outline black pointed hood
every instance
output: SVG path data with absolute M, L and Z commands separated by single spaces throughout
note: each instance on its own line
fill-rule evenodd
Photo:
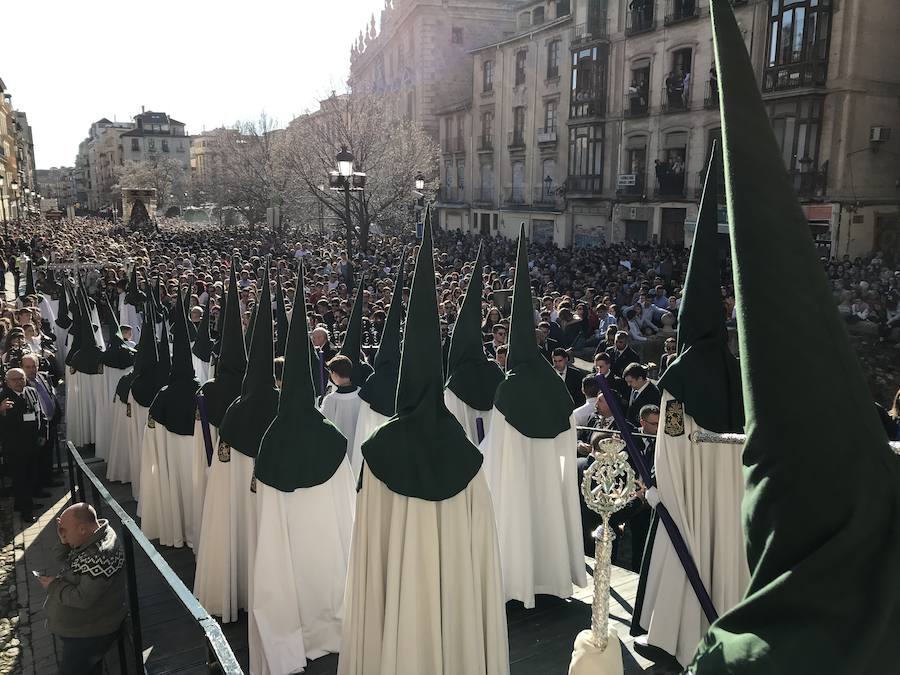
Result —
M 35 282 L 33 261 L 29 258 L 26 269 L 25 284 L 24 293 L 22 297 L 36 295 L 36 286 Z
M 471 277 L 453 331 L 448 359 L 448 373 L 447 388 L 468 406 L 476 410 L 489 411 L 492 407 L 497 388 L 504 378 L 503 371 L 496 362 L 485 356 L 481 326 L 482 320 L 483 275 L 483 245 L 479 247 Z
M 441 501 L 454 496 L 467 487 L 482 465 L 483 457 L 479 451 L 468 439 L 461 425 L 445 406 L 443 395 L 443 374 L 440 330 L 437 309 L 430 209 L 426 213 L 422 243 L 418 252 L 412 284 L 406 324 L 416 330 L 405 330 L 396 402 L 397 413 L 362 444 L 363 456 L 373 475 L 396 494 L 432 501 Z
M 523 435 L 530 438 L 554 438 L 569 428 L 573 404 L 565 384 L 545 358 L 539 353 L 535 332 L 534 313 L 527 255 L 527 244 L 523 223 L 520 229 L 510 324 L 506 379 L 497 388 L 494 405 L 510 425 Z
M 138 343 L 134 369 L 135 375 L 131 385 L 131 395 L 137 403 L 144 407 L 149 408 L 156 394 L 160 388 L 157 372 L 160 368 L 159 355 L 159 344 L 155 337 L 156 333 L 156 318 L 150 291 L 149 284 L 147 284 L 147 301 L 144 307 L 141 335 Z
M 126 288 L 125 303 L 133 306 L 136 308 L 143 306 L 147 299 L 145 293 L 141 291 L 137 278 L 137 264 L 132 266 L 128 284 Z
M 200 385 L 194 373 L 184 309 L 184 300 L 180 291 L 177 295 L 176 307 L 172 313 L 174 342 L 173 340 L 172 362 L 167 383 L 157 394 L 150 408 L 150 415 L 156 422 L 161 424 L 170 432 L 184 436 L 192 436 L 195 428 L 196 395 Z
M 277 415 L 263 437 L 257 458 L 255 473 L 257 480 L 283 492 L 320 485 L 331 478 L 346 456 L 347 440 L 335 426 L 321 414 L 315 404 L 316 395 L 312 377 L 313 348 L 309 337 L 305 312 L 294 311 L 286 339 L 286 351 L 281 393 Z M 295 297 L 304 298 L 303 285 L 303 268 L 301 262 Z
M 210 318 L 211 296 L 207 295 L 207 300 L 204 306 L 204 313 L 197 331 L 197 335 L 192 348 L 192 354 L 205 363 L 209 363 L 212 358 L 213 346 L 213 342 L 210 336 Z
M 406 254 L 405 249 L 401 255 L 390 304 L 375 361 L 375 369 L 363 384 L 359 392 L 360 398 L 368 403 L 373 410 L 387 417 L 393 416 L 396 410 L 396 393 L 399 376 L 401 355 L 401 321 L 403 312 L 402 295 Z
M 351 376 L 352 385 L 358 386 L 362 385 L 374 370 L 366 361 L 361 351 L 362 332 L 363 284 L 360 280 L 348 324 L 347 330 L 339 354 L 347 357 L 353 362 L 353 368 Z
M 276 313 L 275 317 L 276 331 L 276 338 L 275 357 L 285 356 L 287 337 L 289 327 L 284 292 L 281 279 L 281 274 L 278 272 L 276 280 Z
M 73 323 L 70 309 L 68 284 L 67 280 L 63 278 L 60 285 L 59 301 L 55 321 L 56 325 L 65 330 L 69 330 Z
M 248 357 L 247 370 L 243 381 L 240 398 L 234 401 L 226 411 L 220 427 L 220 437 L 225 443 L 246 456 L 256 458 L 263 435 L 277 413 L 279 393 L 275 386 L 274 369 L 274 347 L 272 302 L 269 284 L 268 264 L 266 262 Z
M 114 311 L 108 297 L 103 295 L 109 318 L 109 329 L 110 337 L 109 344 L 106 350 L 102 352 L 100 358 L 103 364 L 108 367 L 123 370 L 130 368 L 134 365 L 135 355 L 135 350 L 127 346 L 122 336 L 120 326 L 117 315 Z
M 209 423 L 217 427 L 220 426 L 226 410 L 241 394 L 241 389 L 247 366 L 247 357 L 241 325 L 240 309 L 234 263 L 230 271 L 230 281 L 220 313 L 222 317 L 220 332 L 220 346 L 215 369 L 215 378 L 203 384 L 201 390 L 203 394 Z
M 157 381 L 157 391 L 168 383 L 171 366 L 171 348 L 167 323 L 164 319 L 161 324 L 160 337 L 158 343 L 158 365 L 156 371 Z
M 71 354 L 67 361 L 69 365 L 80 373 L 92 375 L 99 374 L 103 368 L 101 360 L 102 352 L 97 346 L 91 317 L 90 301 L 83 288 L 80 284 L 75 294 L 78 307 L 78 330 L 79 336 L 78 349 Z

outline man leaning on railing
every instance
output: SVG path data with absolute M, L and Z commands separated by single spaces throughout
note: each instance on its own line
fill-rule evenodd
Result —
M 124 571 L 125 557 L 115 533 L 106 520 L 99 520 L 93 507 L 85 503 L 77 503 L 67 508 L 57 520 L 58 543 L 54 549 L 54 555 L 65 567 L 55 576 L 38 576 L 39 583 L 48 591 L 47 608 L 49 630 L 59 638 L 63 646 L 58 675 L 91 675 L 101 673 L 103 656 L 115 640 L 127 612 L 125 601 L 126 584 Z

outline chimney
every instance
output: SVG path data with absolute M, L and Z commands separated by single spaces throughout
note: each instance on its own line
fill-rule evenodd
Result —
M 142 114 L 144 114 L 145 110 L 145 108 L 142 104 Z

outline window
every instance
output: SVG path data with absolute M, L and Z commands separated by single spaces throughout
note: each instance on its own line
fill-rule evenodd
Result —
M 451 39 L 452 43 L 457 44 L 463 44 L 463 29 L 460 27 L 453 27 L 451 31 Z
M 444 185 L 445 199 L 449 201 L 453 200 L 452 190 L 453 186 L 453 163 L 449 160 L 445 162 L 444 171 L 445 180 Z
M 574 128 L 570 130 L 569 146 L 569 174 L 572 179 L 574 191 L 600 192 L 602 188 L 603 127 L 599 125 L 588 125 Z
M 786 168 L 794 178 L 795 188 L 802 195 L 810 195 L 824 187 L 825 171 L 819 160 L 819 147 L 822 116 L 822 101 L 817 96 L 773 102 L 769 107 L 769 114 L 776 139 L 781 149 Z
M 559 75 L 559 62 L 560 40 L 553 40 L 548 44 L 547 51 L 547 78 L 557 78 Z
M 525 106 L 518 106 L 513 109 L 513 119 L 512 146 L 524 146 Z
M 482 66 L 483 72 L 483 92 L 489 92 L 493 90 L 494 61 L 485 61 Z
M 623 175 L 629 178 L 621 179 L 617 184 L 617 193 L 622 194 L 639 196 L 644 194 L 646 180 L 647 136 L 633 136 L 626 139 L 624 159 Z
M 155 143 L 155 139 L 149 137 L 148 142 L 148 150 L 152 152 L 156 149 Z
M 544 23 L 545 16 L 545 12 L 543 7 L 538 7 L 533 10 L 532 15 L 532 25 L 539 25 Z
M 525 69 L 527 50 L 521 50 L 516 53 L 515 64 L 515 85 L 520 85 L 525 83 Z
M 509 201 L 511 203 L 519 204 L 524 203 L 524 187 L 525 165 L 523 161 L 516 161 L 512 163 L 511 170 L 512 184 Z
M 465 185 L 465 162 L 462 160 L 457 162 L 457 174 L 457 189 L 458 189 L 460 198 L 462 198 L 463 192 Z
M 481 199 L 485 201 L 492 199 L 493 189 L 493 167 L 492 163 L 485 163 L 480 166 L 481 174 Z
M 167 139 L 163 139 L 162 141 L 161 139 L 161 146 L 162 152 L 167 153 L 169 152 L 169 146 L 168 141 Z
M 605 109 L 603 93 L 605 88 L 605 74 L 606 64 L 597 47 L 578 50 L 572 54 L 572 72 L 570 106 L 570 117 L 586 117 L 602 115 Z
M 660 158 L 656 163 L 654 168 L 657 185 L 657 194 L 665 196 L 685 196 L 686 152 L 688 136 L 686 132 L 672 132 L 665 135 Z
M 670 70 L 665 79 L 664 104 L 663 111 L 680 111 L 689 109 L 692 60 L 692 50 L 688 48 L 673 50 Z
M 135 138 L 131 138 L 131 150 L 134 152 L 139 152 L 140 148 L 139 139 Z
M 555 131 L 557 122 L 558 103 L 556 100 L 546 101 L 544 113 L 544 131 L 547 132 Z
M 465 121 L 463 115 L 458 115 L 456 118 L 456 138 L 457 146 L 456 151 L 463 151 L 463 139 L 465 138 L 464 127 Z
M 641 59 L 633 63 L 631 70 L 631 82 L 627 90 L 626 96 L 625 115 L 631 117 L 647 115 L 649 108 L 650 59 Z
M 493 112 L 483 112 L 481 118 L 481 136 L 480 149 L 491 149 L 493 146 Z
M 767 50 L 767 64 L 764 74 L 763 87 L 765 91 L 824 85 L 827 71 L 827 51 L 830 32 L 830 4 L 819 0 L 770 0 L 770 15 Z
M 412 120 L 414 116 L 414 92 L 411 91 L 407 93 L 406 108 L 406 116 L 407 120 Z
M 556 163 L 555 159 L 544 159 L 541 165 L 541 175 L 540 179 L 541 183 L 540 192 L 542 196 L 542 201 L 550 201 L 557 188 L 556 181 Z M 547 178 L 551 179 L 548 182 Z

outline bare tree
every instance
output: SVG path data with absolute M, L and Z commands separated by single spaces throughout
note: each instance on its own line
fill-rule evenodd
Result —
M 116 168 L 116 175 L 121 188 L 131 188 L 156 189 L 157 199 L 157 208 L 159 212 L 165 213 L 166 208 L 172 205 L 173 201 L 177 204 L 183 203 L 183 197 L 187 184 L 187 177 L 181 162 L 172 158 L 161 156 L 152 156 L 145 160 L 128 162 Z
M 335 156 L 342 146 L 347 146 L 353 154 L 356 170 L 367 173 L 366 190 L 354 193 L 351 199 L 351 216 L 360 248 L 366 251 L 371 224 L 394 225 L 408 221 L 413 200 L 412 192 L 417 174 L 429 177 L 437 174 L 438 148 L 423 130 L 397 114 L 391 101 L 386 96 L 353 93 L 326 98 L 318 112 L 295 119 L 288 127 L 284 143 L 280 149 L 287 182 L 287 191 L 290 201 L 307 209 L 318 205 L 343 220 L 346 213 L 342 193 L 319 189 L 327 180 L 328 173 L 335 168 Z

